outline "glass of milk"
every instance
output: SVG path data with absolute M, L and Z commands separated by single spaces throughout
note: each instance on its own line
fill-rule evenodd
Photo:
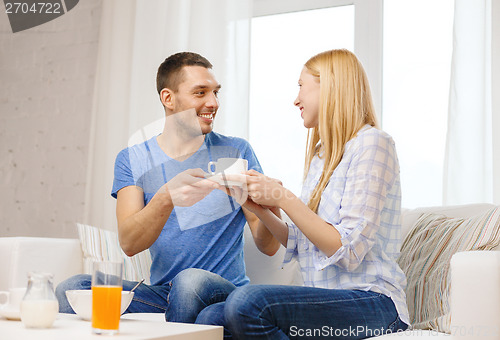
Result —
M 53 284 L 53 275 L 49 273 L 30 272 L 28 275 L 28 285 L 27 290 L 20 307 L 21 320 L 26 328 L 50 328 L 54 322 L 58 313 L 59 308 L 57 299 L 54 293 Z

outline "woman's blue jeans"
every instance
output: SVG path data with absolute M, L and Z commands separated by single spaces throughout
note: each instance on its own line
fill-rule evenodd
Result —
M 224 307 L 226 327 L 235 339 L 315 339 L 320 338 L 353 339 L 360 339 L 405 330 L 408 326 L 400 320 L 392 300 L 383 294 L 356 290 L 342 290 L 292 286 L 262 285 L 249 285 L 237 289 L 230 294 L 225 303 Z

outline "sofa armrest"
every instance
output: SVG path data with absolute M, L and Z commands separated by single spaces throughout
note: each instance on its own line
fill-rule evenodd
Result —
M 454 339 L 464 339 L 468 340 L 479 339 L 500 339 L 500 327 L 498 323 L 500 316 L 500 252 L 494 251 L 470 251 L 468 252 L 460 252 L 453 255 L 450 265 L 451 273 L 451 292 L 450 296 L 451 316 L 451 333 Z
M 35 237 L 2 237 L 0 240 L 0 257 L 2 261 L 0 265 L 0 290 L 7 290 L 14 287 L 25 287 L 27 284 L 27 273 L 31 271 L 47 272 L 54 274 L 54 289 L 58 283 L 71 276 L 83 272 L 82 250 L 78 239 L 43 238 Z

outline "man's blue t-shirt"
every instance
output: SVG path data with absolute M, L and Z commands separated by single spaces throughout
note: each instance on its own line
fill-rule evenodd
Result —
M 150 248 L 152 258 L 151 275 L 151 285 L 167 284 L 181 271 L 187 268 L 200 268 L 218 274 L 239 287 L 250 282 L 245 273 L 243 246 L 243 228 L 246 222 L 241 206 L 233 199 L 217 188 L 202 200 L 190 207 L 175 207 L 158 238 Z M 167 156 L 159 146 L 155 136 L 146 142 L 121 150 L 116 159 L 112 196 L 116 198 L 119 190 L 127 186 L 140 186 L 144 192 L 144 204 L 148 204 L 159 188 L 179 173 L 187 169 L 200 168 L 206 172 L 208 163 L 225 157 L 248 159 L 248 168 L 262 172 L 260 165 L 249 143 L 241 138 L 225 136 L 212 132 L 206 135 L 204 143 L 197 152 L 181 162 Z

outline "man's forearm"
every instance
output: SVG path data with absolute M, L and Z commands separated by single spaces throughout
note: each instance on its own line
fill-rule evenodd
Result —
M 123 250 L 128 256 L 132 256 L 148 248 L 156 241 L 169 217 L 174 207 L 168 191 L 167 192 L 157 193 L 145 207 L 139 211 L 129 216 L 119 223 L 118 227 L 120 244 Z
M 288 229 L 282 220 L 278 217 L 279 213 L 274 213 L 268 209 L 260 209 L 254 213 L 254 219 L 247 218 L 255 243 L 258 249 L 263 253 L 270 256 L 274 255 L 282 243 L 286 247 L 288 234 Z
M 272 234 L 277 241 L 285 247 L 287 246 L 288 236 L 288 228 L 285 223 L 277 214 L 278 213 L 273 213 L 270 209 L 266 209 L 257 215 L 262 225 L 266 230 Z M 258 228 L 263 232 L 262 228 Z

